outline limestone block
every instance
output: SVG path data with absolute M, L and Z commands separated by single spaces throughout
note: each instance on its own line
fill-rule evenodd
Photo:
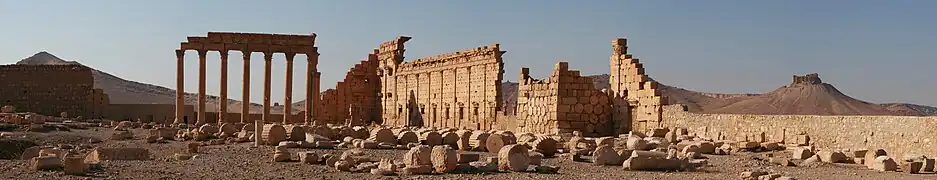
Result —
M 235 128 L 235 125 L 230 123 L 224 123 L 219 127 L 219 131 L 222 133 L 227 134 L 235 134 L 238 130 L 239 129 Z
M 366 127 L 360 126 L 354 126 L 353 128 L 352 126 L 352 131 L 350 135 L 352 137 L 360 139 L 367 139 L 370 135 L 370 133 Z
M 149 160 L 151 155 L 148 149 L 142 148 L 97 148 L 86 156 L 85 162 L 91 164 L 96 164 L 106 160 Z
M 305 129 L 303 126 L 293 125 L 289 125 L 291 126 L 286 126 L 284 127 L 286 131 L 287 136 L 287 140 L 292 141 L 305 141 L 306 133 L 305 134 Z
M 34 157 L 32 160 L 32 166 L 34 170 L 53 170 L 57 169 L 62 168 L 63 164 L 60 158 L 55 156 L 40 156 L 38 157 Z
M 428 165 L 432 168 L 431 153 L 432 149 L 428 146 L 424 145 L 420 145 L 412 148 L 404 155 L 404 164 L 409 167 L 411 166 L 415 166 Z
M 667 132 L 669 131 L 668 129 L 658 128 L 654 128 L 656 129 L 651 129 L 647 134 L 652 137 L 665 137 Z
M 756 148 L 761 147 L 760 143 L 747 141 L 743 141 L 741 142 L 736 142 L 734 147 L 740 149 L 752 149 Z
M 924 172 L 933 172 L 935 169 L 935 159 L 931 158 L 928 158 L 923 161 L 922 169 L 919 171 Z
M 263 130 L 260 137 L 264 138 L 263 139 L 263 142 L 267 144 L 268 145 L 277 145 L 282 141 L 287 140 L 287 136 L 286 131 L 284 127 L 278 124 L 266 124 L 263 126 Z
M 458 164 L 459 159 L 458 153 L 454 150 L 447 146 L 436 146 L 432 148 L 431 156 L 431 160 L 436 173 L 446 173 L 450 172 L 455 169 Z
M 419 143 L 420 139 L 419 135 L 418 135 L 414 132 L 408 130 L 404 130 L 399 132 L 396 137 L 398 142 L 398 143 L 403 144 L 415 143 Z
M 455 147 L 457 147 L 461 150 L 465 151 L 469 151 L 472 150 L 472 146 L 469 142 L 471 138 L 473 131 L 467 130 L 460 130 L 456 131 L 456 133 L 459 137 L 458 146 Z
M 866 163 L 869 163 L 869 168 L 872 169 L 880 171 L 897 171 L 897 164 L 893 159 L 886 156 L 878 156 L 872 161 Z
M 763 149 L 767 151 L 772 151 L 777 150 L 781 147 L 775 142 L 763 142 L 765 143 L 761 143 L 761 145 L 760 145 Z
M 495 153 L 499 152 L 500 149 L 506 145 L 508 145 L 512 144 L 512 142 L 509 135 L 503 134 L 495 133 L 489 135 L 487 140 L 485 141 L 487 150 L 491 153 Z
M 542 154 L 546 157 L 554 157 L 557 151 L 557 141 L 549 137 L 543 136 L 539 136 L 533 141 L 527 144 L 530 148 L 537 152 L 543 153 Z
M 291 160 L 291 154 L 287 151 L 277 151 L 279 152 L 275 152 L 273 156 L 274 162 L 287 162 Z
M 769 162 L 783 166 L 794 166 L 794 164 L 789 160 L 791 159 L 779 157 L 771 157 L 770 159 L 769 157 Z
M 415 175 L 428 174 L 433 173 L 434 169 L 432 165 L 417 165 L 411 166 L 409 165 L 405 167 L 404 166 L 401 172 L 405 175 Z
M 804 148 L 795 148 L 793 151 L 792 159 L 806 159 L 814 155 L 813 152 L 808 149 Z
M 89 166 L 83 161 L 83 158 L 77 157 L 67 157 L 62 160 L 63 162 L 63 168 L 65 173 L 69 175 L 85 175 L 85 173 L 89 170 Z
M 391 130 L 386 128 L 376 128 L 371 130 L 369 138 L 370 139 L 380 143 L 387 143 L 398 144 L 397 140 L 397 136 L 395 136 Z
M 173 156 L 174 159 L 179 161 L 183 161 L 191 159 L 193 156 L 192 154 L 184 153 L 175 153 Z
M 629 138 L 628 136 L 627 147 L 628 149 L 635 150 L 648 150 L 649 148 L 647 144 L 647 141 L 639 137 L 634 136 L 630 136 Z
M 669 159 L 657 157 L 642 157 L 633 157 L 629 158 L 622 163 L 622 167 L 624 170 L 637 171 L 670 171 L 683 170 L 689 162 L 685 160 L 677 159 Z
M 467 163 L 480 160 L 480 155 L 478 154 L 463 153 L 459 153 L 458 156 L 458 163 Z
M 833 163 L 841 163 L 846 162 L 847 158 L 844 153 L 836 151 L 837 152 L 829 151 L 821 151 L 817 153 L 819 156 L 822 162 Z
M 381 159 L 379 164 L 377 168 L 378 169 L 383 170 L 381 171 L 392 172 L 390 173 L 397 171 L 398 167 L 396 165 L 393 161 L 394 160 L 386 159 Z
M 422 144 L 431 146 L 442 145 L 443 143 L 442 135 L 435 131 L 425 131 L 420 134 L 420 140 Z
M 902 168 L 901 168 L 905 173 L 916 174 L 920 173 L 923 166 L 923 162 L 916 161 L 914 162 L 908 162 L 902 165 Z
M 699 151 L 699 147 L 696 145 L 691 145 L 684 147 L 681 152 L 681 154 L 685 155 L 688 159 L 689 158 L 697 159 L 701 157 Z
M 191 142 L 189 143 L 187 143 L 187 151 L 185 152 L 193 154 L 199 153 L 199 148 L 202 144 L 203 143 Z
M 699 141 L 701 142 L 697 142 L 693 145 L 695 145 L 699 147 L 699 152 L 703 154 L 713 154 L 715 151 L 716 147 L 714 143 L 710 141 Z
M 876 161 L 876 157 L 877 158 L 880 156 L 887 156 L 887 152 L 883 149 L 874 149 L 872 150 L 871 150 L 865 154 L 865 165 L 871 167 L 872 163 Z
M 793 144 L 799 146 L 805 146 L 809 145 L 810 139 L 810 137 L 809 136 L 804 134 L 805 135 L 798 135 L 794 136 Z
M 128 140 L 133 138 L 133 134 L 129 131 L 115 131 L 110 137 L 111 140 Z
M 485 151 L 487 150 L 486 146 L 488 142 L 486 142 L 490 135 L 488 132 L 480 131 L 473 131 L 471 135 L 469 142 L 473 150 L 478 151 Z
M 529 158 L 528 149 L 522 145 L 513 144 L 502 147 L 498 153 L 498 165 L 499 169 L 506 171 L 522 172 L 526 170 L 529 164 Z
M 214 134 L 219 132 L 219 127 L 216 126 L 212 124 L 203 124 L 203 125 L 199 127 L 198 131 L 202 133 L 210 134 Z
M 442 145 L 447 145 L 454 148 L 458 148 L 459 146 L 458 144 L 460 140 L 460 138 L 457 133 L 453 132 L 443 132 L 441 133 Z
M 593 163 L 596 165 L 616 165 L 621 164 L 624 160 L 611 146 L 607 145 L 599 145 L 593 153 Z

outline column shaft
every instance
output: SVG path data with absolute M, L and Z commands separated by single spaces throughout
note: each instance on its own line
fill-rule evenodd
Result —
M 173 124 L 185 123 L 185 116 L 184 87 L 184 56 L 185 50 L 175 50 L 176 55 L 177 59 L 177 72 L 176 76 L 177 76 L 175 104 L 175 118 Z
M 198 50 L 199 62 L 198 68 L 199 72 L 198 83 L 197 108 L 197 118 L 196 125 L 200 126 L 206 122 L 206 118 L 205 114 L 206 108 L 206 65 L 206 58 L 207 50 Z
M 254 121 L 250 117 L 250 69 L 250 57 L 252 52 L 248 50 L 242 50 L 243 65 L 242 90 L 241 119 L 241 123 L 248 124 L 246 123 L 251 123 Z
M 283 124 L 288 124 L 292 123 L 291 119 L 292 115 L 292 98 L 293 66 L 293 62 L 295 53 L 286 53 L 286 70 L 284 98 L 284 109 Z
M 262 119 L 264 123 L 272 122 L 270 115 L 270 109 L 271 79 L 271 71 L 272 66 L 271 62 L 273 53 L 271 52 L 264 52 L 264 58 L 265 62 L 264 67 L 264 79 L 263 102 L 263 106 Z
M 226 123 L 227 121 L 226 117 L 228 113 L 228 92 L 227 87 L 228 87 L 227 83 L 228 81 L 227 77 L 228 73 L 228 53 L 227 49 L 222 51 L 219 51 L 221 59 L 220 92 L 220 98 L 218 114 L 218 118 L 216 123 Z

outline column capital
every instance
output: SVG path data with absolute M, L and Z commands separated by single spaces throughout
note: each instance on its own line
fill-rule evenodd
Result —
M 267 61 L 272 61 L 272 57 L 274 53 L 275 52 L 263 52 L 264 56 L 264 60 Z
M 220 50 L 218 51 L 220 55 L 220 56 L 225 57 L 227 57 L 229 54 L 229 50 Z
M 285 54 L 286 61 L 292 62 L 293 61 L 296 54 L 297 53 L 288 52 L 283 54 Z
M 177 58 L 181 58 L 184 57 L 185 51 L 186 50 L 180 49 L 176 49 L 175 51 Z
M 206 56 L 206 55 L 208 51 L 209 50 L 197 50 L 199 56 L 202 57 Z

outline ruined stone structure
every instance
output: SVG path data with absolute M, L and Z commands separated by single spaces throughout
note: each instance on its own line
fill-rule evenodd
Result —
M 175 118 L 174 114 L 176 108 L 174 104 L 110 104 L 106 106 L 106 110 L 103 114 L 103 118 L 111 120 L 130 121 L 138 121 L 146 123 L 153 122 L 161 124 L 169 124 L 173 123 Z M 194 107 L 191 105 L 187 105 L 183 107 L 185 117 L 195 117 Z M 194 119 L 186 119 L 183 120 L 194 121 Z M 210 117 L 206 117 L 210 120 L 215 120 Z
M 101 113 L 96 107 L 100 100 L 106 100 L 106 96 L 102 91 L 93 89 L 93 79 L 91 69 L 81 65 L 0 65 L 0 82 L 5 82 L 0 90 L 0 103 L 14 106 L 18 112 L 31 112 L 51 116 L 58 116 L 64 111 L 70 116 L 92 117 Z
M 394 40 L 382 43 L 377 52 L 377 57 L 379 61 L 381 115 L 384 125 L 396 126 L 450 127 L 457 128 L 480 129 L 492 129 L 496 122 L 497 112 L 501 110 L 501 102 L 500 85 L 503 74 L 503 67 L 502 56 L 507 51 L 501 51 L 498 44 L 451 53 L 417 59 L 410 62 L 404 62 L 404 44 L 411 37 L 399 37 Z
M 316 118 L 318 123 L 365 125 L 380 119 L 380 104 L 378 96 L 380 88 L 380 78 L 377 74 L 378 62 L 377 53 L 376 49 L 374 53 L 369 54 L 368 59 L 356 64 L 348 71 L 344 80 L 337 83 L 335 88 L 326 90 L 322 94 L 319 108 L 315 109 L 319 111 Z
M 109 96 L 102 90 L 104 89 L 93 89 L 91 96 L 92 105 L 91 108 L 91 115 L 88 116 L 88 118 L 103 118 L 105 114 L 109 109 L 108 110 L 109 103 L 110 105 Z
M 900 157 L 907 155 L 926 155 L 937 154 L 937 144 L 934 139 L 937 135 L 937 117 L 931 116 L 922 117 L 918 116 L 829 116 L 807 115 L 757 115 L 735 114 L 701 114 L 688 112 L 685 105 L 668 105 L 663 108 L 663 127 L 672 129 L 679 128 L 686 128 L 700 137 L 718 140 L 735 140 L 748 134 L 765 133 L 768 142 L 793 142 L 798 135 L 808 135 L 811 143 L 818 148 L 831 150 L 850 149 L 887 149 L 889 156 Z
M 806 74 L 805 76 L 801 76 L 793 75 L 791 87 L 792 86 L 799 84 L 822 84 L 822 80 L 819 77 L 817 73 L 812 73 L 810 74 Z
M 661 115 L 663 102 L 667 102 L 658 89 L 658 82 L 650 81 L 648 76 L 645 74 L 643 66 L 638 59 L 627 53 L 627 40 L 623 38 L 619 38 L 612 41 L 613 54 L 610 58 L 610 88 L 609 90 L 613 105 L 612 116 L 616 133 L 626 133 L 631 130 L 642 132 L 655 128 L 661 127 Z
M 579 71 L 570 71 L 567 62 L 561 62 L 556 64 L 550 76 L 543 80 L 537 80 L 530 77 L 528 68 L 522 68 L 518 90 L 517 111 L 518 131 L 523 132 L 552 134 L 567 133 L 574 131 L 579 131 L 586 135 L 592 136 L 601 135 L 608 135 L 612 133 L 612 127 L 609 118 L 611 108 L 608 96 L 605 92 L 595 89 L 591 78 L 580 76 Z
M 254 52 L 263 53 L 265 62 L 264 75 L 263 122 L 271 122 L 270 106 L 271 62 L 274 53 L 285 53 L 286 61 L 285 96 L 284 107 L 291 107 L 292 97 L 292 63 L 296 54 L 305 54 L 307 58 L 307 73 L 306 94 L 307 98 L 305 122 L 310 123 L 315 115 L 313 109 L 319 96 L 319 74 L 316 69 L 319 55 L 315 42 L 316 34 L 304 35 L 295 35 L 248 33 L 216 32 L 208 32 L 207 37 L 188 37 L 186 42 L 181 43 L 180 49 L 176 50 L 177 62 L 177 85 L 175 123 L 182 123 L 184 115 L 184 79 L 183 68 L 185 51 L 194 50 L 198 52 L 199 60 L 199 80 L 198 99 L 196 115 L 196 124 L 212 123 L 207 121 L 205 101 L 206 95 L 205 89 L 206 55 L 208 51 L 219 51 L 221 58 L 221 88 L 219 112 L 227 112 L 227 67 L 228 51 L 236 50 L 242 52 L 244 61 L 243 88 L 242 102 L 249 102 L 250 55 Z M 291 108 L 285 108 L 283 122 L 288 123 L 292 115 Z M 249 113 L 241 113 L 242 123 L 252 123 Z M 227 113 L 218 113 L 219 117 L 216 119 L 224 120 Z M 249 109 L 249 103 L 243 103 L 242 109 Z

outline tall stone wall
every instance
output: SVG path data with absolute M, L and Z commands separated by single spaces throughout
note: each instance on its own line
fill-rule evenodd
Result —
M 358 125 L 366 125 L 378 120 L 380 117 L 380 110 L 377 96 L 380 84 L 380 78 L 377 73 L 378 64 L 377 51 L 368 55 L 368 59 L 359 63 L 354 65 L 347 73 L 343 81 L 338 82 L 335 88 L 326 90 L 321 97 L 317 115 L 317 123 L 345 124 Z
M 688 112 L 684 105 L 668 105 L 663 108 L 663 118 L 662 125 L 669 128 L 682 127 L 699 136 L 708 138 L 734 140 L 747 134 L 760 133 L 765 133 L 768 140 L 778 142 L 791 142 L 795 135 L 805 134 L 809 136 L 812 143 L 818 148 L 835 150 L 839 149 L 880 148 L 884 149 L 894 157 L 902 157 L 906 155 L 937 155 L 937 117 L 899 116 L 826 116 L 804 115 L 749 115 L 727 114 L 700 114 Z
M 115 120 L 126 120 L 133 121 L 152 122 L 164 124 L 171 124 L 175 118 L 175 104 L 108 104 L 105 111 L 102 115 L 104 119 Z M 183 110 L 185 115 L 188 117 L 195 117 L 195 113 L 194 106 L 190 105 L 186 105 Z M 183 118 L 190 122 L 194 122 L 195 118 Z M 217 119 L 217 116 L 205 116 L 208 118 L 214 118 L 213 120 Z M 234 116 L 239 116 L 235 114 Z
M 503 67 L 502 56 L 506 51 L 501 51 L 498 44 L 451 53 L 417 59 L 410 62 L 403 62 L 404 44 L 411 37 L 399 37 L 394 40 L 382 43 L 377 54 L 380 61 L 379 71 L 381 84 L 381 109 L 384 125 L 393 126 L 408 126 L 441 127 L 476 129 L 492 129 L 496 124 L 497 112 L 501 110 L 501 102 L 500 85 L 503 73 Z
M 522 68 L 520 83 L 518 87 L 517 120 L 518 131 L 525 132 L 554 134 L 561 133 L 568 133 L 574 131 L 579 131 L 588 136 L 610 135 L 613 129 L 609 125 L 610 112 L 611 108 L 608 96 L 605 92 L 595 89 L 591 78 L 581 76 L 579 72 L 569 70 L 567 62 L 561 62 L 555 65 L 551 76 L 541 81 L 529 77 L 529 69 Z
M 106 111 L 108 111 L 108 107 L 110 103 L 109 98 L 109 96 L 102 90 L 104 89 L 93 89 L 91 96 L 92 102 L 92 108 L 91 112 L 92 112 L 89 118 L 103 118 L 105 114 Z
M 612 119 L 616 133 L 625 133 L 631 130 L 634 130 L 643 132 L 654 128 L 661 127 L 661 107 L 666 100 L 658 89 L 658 83 L 649 80 L 648 76 L 644 72 L 643 64 L 636 58 L 627 52 L 627 40 L 623 38 L 619 38 L 612 41 L 613 54 L 610 58 L 610 88 L 612 101 L 614 105 Z
M 77 116 L 90 117 L 94 114 L 93 81 L 91 69 L 80 65 L 0 65 L 0 82 L 4 82 L 0 90 L 0 103 L 7 105 L 13 105 L 19 112 L 33 112 L 45 115 L 59 116 L 62 111 L 73 117 Z

